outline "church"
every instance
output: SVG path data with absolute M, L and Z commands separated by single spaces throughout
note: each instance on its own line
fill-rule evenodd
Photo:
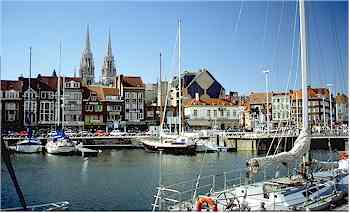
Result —
M 82 82 L 85 85 L 92 85 L 92 84 L 96 83 L 94 78 L 95 76 L 95 69 L 93 56 L 91 48 L 90 39 L 89 26 L 87 26 L 86 39 L 85 43 L 85 47 L 82 54 L 79 71 Z M 102 74 L 102 82 L 97 82 L 101 83 L 105 85 L 111 85 L 117 75 L 117 73 L 114 61 L 114 57 L 112 53 L 111 39 L 111 35 L 109 30 L 108 38 L 107 53 L 105 57 L 104 56 L 104 61 L 103 66 L 101 70 Z

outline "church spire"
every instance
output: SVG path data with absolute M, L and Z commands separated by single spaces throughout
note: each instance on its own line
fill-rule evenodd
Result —
M 112 53 L 111 36 L 111 30 L 109 29 L 108 35 L 107 54 L 104 58 L 104 63 L 102 69 L 102 80 L 103 84 L 107 84 L 108 85 L 113 83 L 113 80 L 116 75 L 116 70 L 114 62 L 114 58 Z
M 108 42 L 108 47 L 107 54 L 108 56 L 112 56 L 112 52 L 111 39 L 111 35 L 110 30 L 109 28 Z
M 85 47 L 82 54 L 79 72 L 83 82 L 88 85 L 92 84 L 94 81 L 94 72 L 95 68 L 93 59 L 93 55 L 91 49 L 90 39 L 89 30 L 89 25 L 87 25 L 86 38 L 85 43 Z
M 89 25 L 87 25 L 86 40 L 85 48 L 85 52 L 91 52 L 90 38 L 89 33 Z

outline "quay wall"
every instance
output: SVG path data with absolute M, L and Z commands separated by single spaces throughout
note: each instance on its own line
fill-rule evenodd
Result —
M 279 151 L 288 151 L 292 148 L 297 137 L 285 137 L 283 138 L 275 138 L 274 140 L 271 138 L 261 138 L 257 139 L 241 138 L 225 138 L 225 143 L 230 151 L 251 151 L 261 153 L 266 153 L 272 144 L 271 150 L 276 150 L 278 144 L 279 142 Z M 331 137 L 329 138 L 311 138 L 310 150 L 317 150 L 319 149 L 324 150 L 329 150 L 330 148 L 333 150 L 343 151 L 348 149 L 348 138 L 341 138 Z

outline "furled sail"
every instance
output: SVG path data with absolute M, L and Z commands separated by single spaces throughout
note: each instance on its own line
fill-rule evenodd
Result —
M 302 130 L 300 134 L 296 140 L 295 143 L 293 147 L 290 151 L 286 152 L 282 152 L 274 155 L 271 155 L 263 157 L 259 157 L 250 159 L 247 163 L 247 166 L 251 174 L 256 174 L 258 170 L 259 169 L 272 164 L 280 163 L 287 164 L 287 165 L 293 162 L 294 160 L 299 159 L 305 154 L 309 151 L 310 145 L 310 137 L 307 131 L 308 130 Z

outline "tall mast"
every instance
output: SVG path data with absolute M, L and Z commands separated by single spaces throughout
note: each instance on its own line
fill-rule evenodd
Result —
M 31 60 L 32 52 L 32 48 L 30 45 L 30 55 L 29 60 L 30 58 L 29 63 L 29 88 L 28 86 L 29 90 L 29 127 L 31 127 L 31 116 L 32 118 L 31 113 L 32 113 L 31 108 Z M 29 136 L 31 137 L 31 133 Z
M 59 72 L 57 84 L 57 102 L 58 118 L 57 117 L 58 126 L 60 126 L 61 112 L 60 114 L 61 106 L 60 102 L 61 94 L 60 90 L 61 82 L 60 84 L 61 76 L 61 42 L 60 40 L 59 49 Z
M 178 81 L 179 85 L 178 86 L 179 96 L 178 111 L 179 111 L 178 115 L 179 129 L 178 128 L 179 134 L 183 132 L 182 129 L 182 114 L 181 107 L 182 103 L 181 98 L 182 100 L 181 91 L 181 21 L 179 18 L 178 25 Z
M 160 126 L 160 131 L 161 131 L 163 126 L 162 119 L 162 55 L 160 51 L 160 62 L 159 60 L 160 65 L 159 70 L 160 68 L 159 73 L 160 71 L 159 76 L 160 74 L 159 81 L 159 96 L 160 106 L 159 104 L 160 108 L 159 112 Z
M 301 55 L 301 61 L 302 77 L 301 75 L 302 83 L 302 110 L 303 126 L 303 130 L 306 131 L 308 130 L 308 101 L 307 80 L 307 75 L 308 71 L 307 70 L 308 66 L 307 57 L 307 43 L 305 13 L 304 0 L 300 0 L 299 2 L 300 22 L 300 35 Z

